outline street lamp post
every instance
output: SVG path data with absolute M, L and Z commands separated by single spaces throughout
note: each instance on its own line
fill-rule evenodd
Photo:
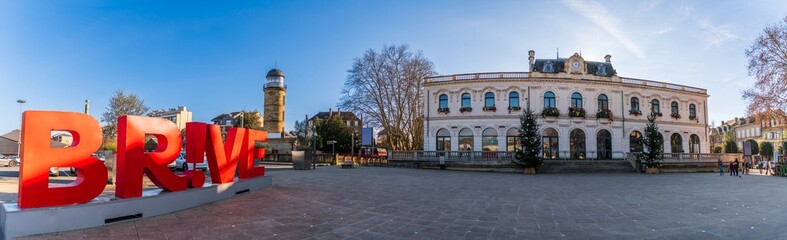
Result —
M 22 120 L 23 122 L 22 112 L 23 104 L 26 103 L 26 100 L 22 99 L 17 100 L 17 102 L 18 104 L 19 102 L 20 121 L 19 124 L 19 134 L 18 145 L 17 158 L 18 156 L 21 162 L 21 151 L 22 131 Z

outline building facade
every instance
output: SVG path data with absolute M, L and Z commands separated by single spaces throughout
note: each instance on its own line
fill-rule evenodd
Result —
M 722 121 L 721 125 L 711 129 L 711 145 L 714 147 L 723 147 L 724 134 L 730 134 L 735 141 L 739 151 L 743 151 L 743 143 L 750 140 L 758 142 L 760 145 L 764 142 L 770 142 L 774 146 L 776 150 L 783 151 L 784 147 L 784 142 L 787 141 L 787 114 L 781 111 L 776 111 L 768 116 L 761 114 L 757 114 L 750 116 L 738 118 L 726 121 Z
M 540 131 L 542 135 L 542 155 L 548 159 L 615 159 L 624 158 L 626 153 L 642 151 L 642 139 L 648 115 L 654 113 L 664 141 L 664 153 L 709 153 L 707 115 L 707 93 L 705 89 L 649 80 L 619 77 L 611 63 L 611 56 L 607 55 L 604 62 L 586 61 L 578 54 L 565 58 L 535 60 L 532 49 L 529 53 L 529 72 L 474 73 L 429 77 L 425 79 L 424 112 L 425 118 L 425 151 L 513 151 L 516 147 L 520 116 L 523 110 L 529 108 L 539 115 Z
M 177 127 L 181 130 L 185 129 L 187 122 L 192 122 L 192 112 L 188 111 L 185 106 L 179 106 L 176 108 L 171 108 L 167 110 L 164 109 L 154 110 L 146 115 L 150 117 L 155 117 L 164 118 L 175 123 Z M 88 108 L 86 104 L 86 111 L 88 111 Z

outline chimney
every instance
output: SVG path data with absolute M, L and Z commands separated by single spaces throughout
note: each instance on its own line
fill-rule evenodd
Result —
M 330 109 L 329 107 L 329 117 L 332 117 L 333 112 L 331 107 Z
M 85 102 L 84 113 L 89 115 L 89 100 L 85 100 Z
M 529 67 L 528 71 L 531 71 L 533 67 L 534 63 L 534 54 L 535 54 L 534 50 L 529 50 L 528 52 L 529 58 L 528 56 L 529 63 Z
M 604 58 L 606 63 L 611 63 L 611 55 L 607 54 Z
M 337 115 L 341 116 L 341 113 L 340 108 L 337 108 Z

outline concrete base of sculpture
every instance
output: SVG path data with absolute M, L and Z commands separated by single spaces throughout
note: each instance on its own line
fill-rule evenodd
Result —
M 248 179 L 225 184 L 207 184 L 202 188 L 193 189 L 177 192 L 167 192 L 160 190 L 148 190 L 143 193 L 143 198 L 119 199 L 112 197 L 100 197 L 88 203 L 84 204 L 50 208 L 40 208 L 21 210 L 16 203 L 4 203 L 0 213 L 0 228 L 3 240 L 22 236 L 82 229 L 142 218 L 146 218 L 187 209 L 213 202 L 230 198 L 237 195 L 266 188 L 272 186 L 272 177 L 267 176 L 258 178 Z

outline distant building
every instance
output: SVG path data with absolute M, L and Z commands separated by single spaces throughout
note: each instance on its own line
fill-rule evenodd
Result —
M 176 108 L 171 108 L 168 110 L 161 109 L 157 110 L 152 111 L 146 115 L 150 117 L 155 117 L 164 118 L 176 124 L 180 130 L 185 129 L 187 122 L 192 122 L 192 112 L 188 111 L 185 106 L 179 106 Z
M 222 114 L 212 119 L 213 124 L 221 126 L 222 133 L 226 133 L 227 129 L 231 127 L 239 127 L 243 124 L 242 120 L 243 112 L 232 112 L 230 113 Z M 250 111 L 246 113 L 252 113 L 257 115 L 260 119 L 260 123 L 262 124 L 261 114 L 256 111 Z
M 732 134 L 733 137 L 739 150 L 742 151 L 744 141 L 753 140 L 761 144 L 763 142 L 770 142 L 774 145 L 775 150 L 779 149 L 779 144 L 787 140 L 787 114 L 781 111 L 777 111 L 770 117 L 766 117 L 760 114 L 723 121 L 720 126 L 711 128 L 710 134 L 711 146 L 723 146 L 724 134 Z
M 63 133 L 59 133 L 52 136 L 52 141 L 54 141 L 63 144 L 67 146 L 71 146 L 73 142 L 73 136 L 69 134 Z
M 313 116 L 314 117 L 309 118 L 307 122 L 308 126 L 313 126 L 313 125 L 317 119 L 322 120 L 326 120 L 332 117 L 336 116 L 340 117 L 345 124 L 346 125 L 355 129 L 359 133 L 362 126 L 363 126 L 362 119 L 358 117 L 354 113 L 350 112 L 342 112 L 339 108 L 335 113 L 330 107 L 328 112 L 320 112 Z
M 16 129 L 0 136 L 0 154 L 5 155 L 18 155 L 18 151 L 19 145 L 18 146 L 20 131 Z

